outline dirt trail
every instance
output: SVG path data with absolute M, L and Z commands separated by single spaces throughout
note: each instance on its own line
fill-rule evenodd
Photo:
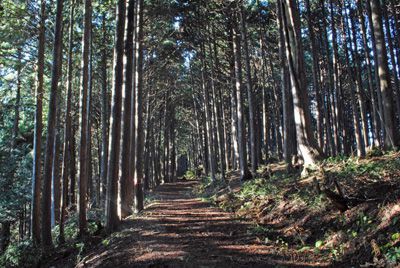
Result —
M 222 211 L 194 197 L 191 192 L 197 182 L 191 181 L 179 181 L 175 183 L 165 184 L 157 188 L 152 195 L 153 200 L 139 216 L 123 223 L 122 230 L 113 237 L 107 246 L 102 245 L 85 257 L 78 267 L 278 267 L 297 267 L 326 266 L 307 260 L 303 260 L 294 254 L 277 249 L 276 246 L 266 245 L 254 235 L 248 232 L 251 223 L 235 219 L 233 214 Z

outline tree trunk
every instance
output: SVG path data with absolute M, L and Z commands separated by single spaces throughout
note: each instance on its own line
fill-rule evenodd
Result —
M 306 7 L 307 19 L 307 24 L 309 32 L 310 38 L 310 45 L 312 57 L 312 72 L 313 90 L 315 93 L 315 97 L 317 104 L 317 117 L 316 115 L 317 123 L 317 133 L 319 146 L 322 147 L 324 144 L 323 117 L 322 119 L 322 104 L 321 91 L 319 81 L 319 75 L 318 68 L 319 68 L 318 64 L 319 50 L 317 47 L 313 25 L 313 20 L 311 12 L 310 1 L 306 0 L 305 3 Z
M 357 154 L 358 157 L 365 157 L 365 150 L 364 141 L 362 135 L 359 109 L 356 100 L 356 83 L 354 80 L 352 73 L 352 69 L 350 64 L 348 44 L 348 26 L 346 12 L 342 17 L 342 38 L 346 64 L 347 68 L 347 73 L 349 81 L 350 87 L 350 100 L 353 120 L 354 128 L 354 133 L 356 138 Z
M 64 244 L 65 241 L 64 226 L 66 214 L 68 191 L 68 180 L 70 173 L 70 161 L 71 131 L 71 124 L 72 94 L 73 62 L 73 46 L 74 20 L 75 0 L 70 0 L 69 36 L 68 62 L 67 85 L 66 112 L 65 117 L 64 138 L 63 151 L 62 176 L 62 194 L 61 205 L 60 228 L 59 241 Z
M 121 171 L 120 186 L 121 212 L 121 218 L 124 218 L 128 216 L 132 213 L 132 200 L 133 190 L 131 181 L 132 179 L 130 169 L 131 160 L 130 155 L 130 149 L 131 137 L 130 133 L 131 121 L 131 107 L 133 84 L 133 42 L 135 2 L 136 1 L 130 0 L 127 11 L 125 41 L 125 79 L 122 98 L 123 98 L 122 130 L 121 145 L 121 162 L 120 167 Z
M 282 3 L 282 13 L 286 52 L 286 56 L 288 60 L 289 71 L 290 75 L 291 89 L 293 99 L 298 148 L 299 148 L 299 152 L 303 158 L 305 166 L 313 165 L 317 159 L 321 155 L 312 132 L 311 123 L 311 117 L 309 103 L 304 80 L 304 56 L 300 36 L 299 16 L 295 0 L 286 0 L 286 5 Z
M 45 37 L 46 4 L 46 0 L 41 0 L 41 5 L 38 44 L 38 63 L 37 84 L 35 96 L 36 98 L 35 123 L 34 138 L 34 144 L 32 185 L 31 224 L 32 240 L 35 245 L 39 244 L 40 240 L 40 210 L 41 188 L 42 179 L 41 168 L 41 154 L 42 134 L 43 124 L 42 120 L 43 112 L 43 91 L 44 81 Z
M 17 72 L 16 95 L 14 107 L 14 117 L 12 133 L 12 144 L 12 148 L 16 148 L 16 143 L 19 133 L 19 129 L 21 98 L 21 78 L 22 58 L 22 49 L 18 48 L 17 56 L 18 60 L 16 64 Z
M 386 47 L 385 37 L 384 37 L 380 4 L 379 0 L 370 0 L 371 7 L 371 11 L 373 34 L 375 36 L 377 57 L 377 62 L 378 68 L 380 89 L 382 93 L 382 100 L 384 116 L 384 127 L 385 131 L 384 142 L 384 148 L 387 149 L 393 148 L 399 145 L 399 135 L 397 128 L 394 123 L 395 121 L 395 111 L 393 103 L 393 94 L 390 79 L 390 75 L 388 67 L 388 61 Z
M 218 90 L 215 82 L 217 79 L 215 70 L 218 68 L 218 58 L 216 48 L 217 50 L 215 43 L 210 40 L 209 43 L 209 50 L 211 62 L 211 84 L 212 90 L 213 110 L 216 126 L 213 127 L 216 132 L 217 140 L 217 146 L 219 155 L 221 178 L 223 181 L 225 178 L 225 148 L 224 146 L 225 142 L 223 134 L 223 129 L 221 115 L 221 102 L 220 97 L 217 93 Z M 211 43 L 213 43 L 213 48 L 212 50 Z
M 134 180 L 134 197 L 135 213 L 140 212 L 144 207 L 143 202 L 144 200 L 142 184 L 143 180 L 143 157 L 144 145 L 143 124 L 143 56 L 143 21 L 144 2 L 143 0 L 139 0 L 137 8 L 137 38 L 136 40 L 137 44 L 136 59 L 137 63 L 136 70 L 137 74 L 136 81 L 136 115 L 135 119 L 136 127 L 136 152 Z
M 371 31 L 370 35 L 371 39 L 370 41 L 372 45 L 373 58 L 374 66 L 375 88 L 376 93 L 377 95 L 377 99 L 378 115 L 380 123 L 380 130 L 379 137 L 380 143 L 383 148 L 384 145 L 385 129 L 383 105 L 381 87 L 380 89 L 380 84 L 379 80 L 380 80 L 378 69 L 378 55 L 376 43 L 376 36 L 375 36 L 373 24 L 374 24 L 372 16 L 371 5 L 369 0 L 367 0 L 366 3 L 366 7 L 369 27 Z
M 44 165 L 43 188 L 43 194 L 41 210 L 42 210 L 41 229 L 41 240 L 43 248 L 52 247 L 51 222 L 51 193 L 52 171 L 54 157 L 54 153 L 53 146 L 54 148 L 56 126 L 58 85 L 59 79 L 61 53 L 62 49 L 62 15 L 64 0 L 57 0 L 57 5 L 54 35 L 53 61 L 51 85 L 47 127 L 48 131 L 46 139 L 46 145 Z
M 4 252 L 7 248 L 10 243 L 11 239 L 11 222 L 7 222 L 1 222 L 0 233 L 0 254 Z
M 85 0 L 84 23 L 83 45 L 82 52 L 82 79 L 81 86 L 80 109 L 80 141 L 79 164 L 79 231 L 80 237 L 86 233 L 87 223 L 87 202 L 88 198 L 87 194 L 88 184 L 88 178 L 90 165 L 88 151 L 89 141 L 89 110 L 88 104 L 89 94 L 89 75 L 90 70 L 89 65 L 90 50 L 92 5 L 91 0 Z
M 107 185 L 106 210 L 106 228 L 108 232 L 113 232 L 119 224 L 117 197 L 118 198 L 119 159 L 120 146 L 121 116 L 121 104 L 123 80 L 123 63 L 124 41 L 124 36 L 126 4 L 125 0 L 119 0 L 117 3 L 116 28 L 115 37 L 114 60 L 113 69 L 114 69 L 112 95 L 112 107 L 110 125 L 109 156 L 108 162 Z
M 358 13 L 360 20 L 361 28 L 361 32 L 363 41 L 364 55 L 366 63 L 368 82 L 368 93 L 372 108 L 371 114 L 372 120 L 371 124 L 372 128 L 372 144 L 376 147 L 380 147 L 380 134 L 378 116 L 378 110 L 377 103 L 375 95 L 372 74 L 370 56 L 370 52 L 367 35 L 362 5 L 362 1 L 358 0 L 357 4 L 358 8 Z
M 333 9 L 333 2 L 334 1 L 330 0 L 330 8 L 331 28 L 332 36 L 333 58 L 333 84 L 334 90 L 333 88 L 334 93 L 332 93 L 336 96 L 335 103 L 335 108 L 334 113 L 336 118 L 335 137 L 336 151 L 339 155 L 342 151 L 343 153 L 342 142 L 340 139 L 341 134 L 343 136 L 344 130 L 342 120 L 343 114 L 342 107 L 344 107 L 342 95 L 342 90 L 340 81 L 339 68 L 339 56 L 337 40 L 337 32 L 335 24 L 335 17 Z
M 202 89 L 204 96 L 205 123 L 205 132 L 207 133 L 208 155 L 208 161 L 210 169 L 211 180 L 214 181 L 216 180 L 216 159 L 214 149 L 214 139 L 212 123 L 212 116 L 211 112 L 210 103 L 209 91 L 207 87 L 205 78 L 206 76 L 205 50 L 203 44 L 201 46 L 202 54 L 201 59 L 202 63 L 201 77 Z
M 53 150 L 54 150 L 54 157 L 52 165 L 52 194 L 51 221 L 52 227 L 59 223 L 60 215 L 60 201 L 61 197 L 60 193 L 61 189 L 60 181 L 61 183 L 60 172 L 60 155 L 61 145 L 60 141 L 61 123 L 61 94 L 57 94 L 57 100 L 56 125 L 56 133 Z M 59 68 L 59 76 L 61 81 L 62 75 L 62 56 L 60 52 L 59 58 L 60 56 L 59 63 L 60 61 Z M 62 86 L 60 83 L 59 90 L 62 91 Z
M 352 29 L 353 41 L 354 50 L 351 54 L 355 64 L 356 74 L 356 79 L 357 91 L 358 100 L 361 111 L 362 132 L 364 140 L 363 142 L 366 149 L 369 145 L 369 140 L 368 138 L 369 134 L 367 114 L 367 109 L 366 104 L 365 93 L 363 89 L 361 66 L 360 60 L 358 52 L 358 48 L 355 24 L 355 20 L 353 16 L 350 21 Z
M 243 8 L 241 5 L 240 10 L 240 26 L 241 38 L 243 41 L 243 45 L 245 61 L 246 79 L 246 85 L 248 102 L 249 116 L 249 125 L 250 133 L 249 137 L 250 141 L 251 169 L 252 173 L 255 174 L 258 166 L 256 153 L 255 120 L 254 112 L 253 89 L 251 73 L 250 60 L 248 44 L 247 36 L 247 32 Z
M 278 16 L 278 20 L 277 18 L 280 39 L 279 44 L 280 69 L 281 79 L 281 84 L 283 113 L 284 143 L 284 158 L 289 170 L 292 168 L 292 157 L 297 151 L 295 122 L 294 121 L 294 113 L 293 98 L 290 91 L 290 82 L 289 77 L 288 68 L 286 64 L 285 47 L 285 41 L 283 29 L 282 14 L 282 9 L 279 4 L 277 10 Z
M 75 191 L 76 187 L 76 177 L 77 173 L 76 162 L 76 139 L 75 135 L 76 131 L 76 125 L 73 123 L 71 125 L 71 145 L 69 146 L 70 150 L 70 175 L 69 196 L 69 203 L 68 205 L 70 206 L 71 210 L 76 210 L 76 195 Z M 72 113 L 71 116 L 72 118 L 72 122 L 77 121 L 76 119 L 74 120 L 75 116 L 76 117 L 75 113 Z M 77 111 L 79 108 L 73 106 L 72 110 Z M 74 103 L 73 100 L 75 98 L 72 98 L 72 104 Z
M 244 120 L 244 110 L 243 106 L 244 104 L 242 90 L 242 70 L 240 44 L 240 33 L 238 30 L 237 16 L 234 16 L 233 37 L 233 46 L 235 66 L 235 91 L 237 103 L 237 123 L 239 158 L 240 177 L 241 181 L 252 179 L 252 175 L 248 168 L 247 161 L 246 140 Z
M 382 3 L 382 13 L 385 24 L 385 28 L 388 47 L 389 51 L 390 59 L 390 63 L 392 67 L 391 70 L 394 83 L 394 87 L 392 90 L 394 98 L 395 97 L 394 102 L 396 105 L 396 109 L 394 112 L 400 115 L 400 87 L 397 69 L 396 67 L 396 63 L 395 54 L 392 35 L 391 32 L 390 23 L 389 25 L 388 10 L 385 1 L 383 0 Z M 395 127 L 399 125 L 400 121 L 400 117 L 396 118 L 395 113 L 393 119 Z M 397 132 L 399 130 L 398 126 L 397 128 Z M 399 141 L 400 143 L 400 139 L 399 137 Z
M 102 200 L 105 200 L 106 195 L 107 175 L 108 146 L 108 119 L 109 115 L 108 110 L 109 105 L 108 94 L 107 68 L 107 48 L 106 44 L 107 40 L 106 15 L 106 13 L 103 13 L 102 23 L 103 45 L 102 50 L 101 73 L 101 136 L 101 163 L 100 178 L 101 184 Z
M 333 66 L 331 60 L 331 56 L 330 47 L 327 30 L 326 20 L 323 20 L 323 46 L 326 51 L 326 56 L 325 65 L 327 66 L 328 84 L 327 89 L 323 91 L 325 91 L 325 97 L 323 97 L 323 105 L 325 112 L 325 118 L 326 140 L 326 147 L 334 157 L 336 155 L 336 151 L 337 143 L 336 145 L 337 138 L 333 136 L 337 133 L 336 115 L 334 111 L 335 109 L 335 100 L 334 96 L 335 92 L 334 87 Z M 325 7 L 323 1 L 322 2 L 322 16 L 326 18 Z

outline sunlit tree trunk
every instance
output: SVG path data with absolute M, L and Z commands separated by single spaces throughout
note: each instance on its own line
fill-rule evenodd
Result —
M 132 213 L 133 190 L 131 181 L 132 179 L 130 169 L 131 160 L 130 155 L 130 151 L 131 137 L 130 133 L 131 119 L 131 106 L 133 86 L 133 42 L 134 22 L 135 0 L 130 0 L 127 12 L 125 40 L 125 78 L 122 96 L 123 101 L 122 118 L 121 157 L 121 162 L 120 167 L 121 171 L 120 186 L 121 212 L 121 218 L 124 218 L 128 216 Z
M 283 136 L 284 144 L 283 149 L 285 162 L 288 164 L 288 169 L 291 169 L 292 165 L 292 156 L 296 153 L 297 149 L 296 142 L 296 132 L 294 118 L 294 112 L 293 99 L 292 95 L 290 91 L 290 82 L 289 77 L 288 68 L 286 64 L 285 47 L 285 41 L 282 22 L 282 6 L 278 4 L 277 9 L 278 18 L 277 20 L 279 32 L 279 46 L 280 68 L 281 81 L 280 85 L 282 93 L 283 119 Z
M 137 63 L 136 66 L 137 70 L 136 83 L 136 114 L 135 118 L 136 124 L 136 157 L 135 161 L 134 184 L 134 200 L 135 212 L 140 212 L 143 208 L 144 195 L 142 186 L 143 180 L 143 158 L 144 144 L 143 121 L 143 26 L 144 18 L 143 20 L 144 0 L 139 0 L 137 8 L 137 38 L 136 40 L 137 44 L 136 59 Z
M 123 63 L 124 41 L 125 16 L 126 8 L 126 0 L 118 0 L 117 5 L 116 25 L 114 55 L 113 70 L 112 106 L 111 111 L 109 143 L 109 153 L 107 179 L 106 215 L 106 228 L 108 232 L 114 231 L 119 224 L 118 209 L 118 204 L 117 200 L 118 196 L 119 161 L 121 126 L 121 108 L 123 79 Z
M 237 108 L 237 128 L 239 159 L 240 177 L 241 181 L 249 180 L 253 177 L 248 168 L 247 161 L 246 141 L 245 126 L 244 122 L 245 118 L 244 109 L 243 105 L 244 105 L 242 89 L 242 74 L 241 53 L 240 46 L 241 48 L 240 32 L 238 28 L 237 17 L 235 14 L 234 18 L 233 33 L 233 47 L 235 67 L 235 89 Z
M 290 76 L 291 90 L 293 98 L 294 110 L 297 138 L 297 143 L 299 152 L 303 158 L 305 166 L 313 165 L 315 162 L 321 155 L 312 131 L 310 108 L 304 80 L 304 56 L 300 38 L 299 19 L 296 0 L 285 0 L 285 4 L 282 5 L 282 17 L 285 40 L 286 56 L 288 63 Z

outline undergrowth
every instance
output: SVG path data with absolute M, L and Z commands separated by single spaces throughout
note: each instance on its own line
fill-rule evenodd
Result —
M 238 217 L 250 219 L 255 223 L 247 230 L 264 243 L 295 252 L 295 254 L 308 253 L 325 261 L 329 261 L 334 265 L 358 265 L 362 264 L 378 267 L 392 267 L 400 262 L 400 207 L 398 203 L 400 196 L 400 154 L 396 152 L 389 152 L 383 155 L 381 151 L 369 151 L 368 157 L 362 160 L 354 157 L 347 158 L 341 156 L 324 160 L 307 178 L 300 178 L 299 173 L 287 173 L 284 163 L 276 163 L 259 167 L 255 179 L 241 183 L 238 175 L 233 171 L 225 182 L 212 182 L 205 176 L 197 190 L 204 200 L 212 202 L 227 211 L 234 212 Z M 324 193 L 316 189 L 316 180 L 323 189 L 329 189 L 338 194 L 338 188 L 331 180 L 336 180 L 345 197 L 355 198 L 346 212 L 340 213 L 329 198 Z
M 58 239 L 59 237 L 59 224 L 52 228 L 52 233 L 54 248 L 44 251 L 39 247 L 35 246 L 30 239 L 19 241 L 12 241 L 5 251 L 0 257 L 0 267 L 38 267 L 42 263 L 46 263 L 50 259 L 54 259 L 61 252 L 67 252 L 67 255 L 71 255 L 73 263 L 78 262 L 83 254 L 90 246 L 90 239 L 98 230 L 99 213 L 94 210 L 88 215 L 89 220 L 87 226 L 87 236 L 83 238 L 78 238 L 78 227 L 77 220 L 78 215 L 75 213 L 71 215 L 65 223 L 64 231 L 65 241 L 64 243 L 60 243 Z

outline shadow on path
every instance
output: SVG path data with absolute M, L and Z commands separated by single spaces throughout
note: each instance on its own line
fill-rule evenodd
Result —
M 153 200 L 140 215 L 123 223 L 122 231 L 115 234 L 107 246 L 101 246 L 84 258 L 78 267 L 225 267 L 298 267 L 327 266 L 326 264 L 314 263 L 311 256 L 299 256 L 296 251 L 284 250 L 278 247 L 264 244 L 248 231 L 251 223 L 235 219 L 233 214 L 222 211 L 194 197 L 191 190 L 198 183 L 194 181 L 177 181 L 179 182 L 160 185 L 152 194 Z

